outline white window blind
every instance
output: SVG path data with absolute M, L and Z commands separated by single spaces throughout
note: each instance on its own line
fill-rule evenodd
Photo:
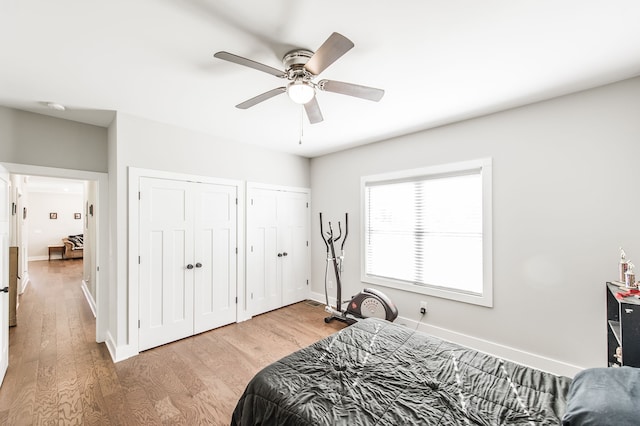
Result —
M 364 274 L 363 279 L 382 284 L 399 283 L 405 287 L 441 289 L 473 296 L 484 296 L 486 282 L 484 249 L 483 204 L 483 167 L 469 169 L 421 174 L 392 179 L 365 179 L 363 211 L 364 227 Z

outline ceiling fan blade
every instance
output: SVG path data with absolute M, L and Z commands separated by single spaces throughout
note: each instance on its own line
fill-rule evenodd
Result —
M 282 78 L 286 77 L 285 72 L 261 63 L 224 51 L 221 51 L 214 54 L 214 57 L 251 68 Z
M 329 37 L 317 50 L 315 53 L 304 66 L 306 70 L 315 75 L 319 75 L 324 70 L 342 56 L 354 46 L 353 42 L 341 34 L 334 32 Z
M 304 105 L 305 110 L 308 118 L 311 124 L 315 124 L 323 121 L 323 117 L 316 97 L 314 96 L 311 101 L 305 104 Z
M 370 87 L 337 81 L 329 80 L 321 80 L 316 86 L 321 90 L 356 97 L 376 102 L 381 100 L 384 94 L 384 90 Z
M 286 93 L 286 87 L 280 87 L 266 92 L 252 98 L 237 105 L 236 104 L 236 108 L 243 109 L 247 109 L 257 104 L 267 100 L 282 93 Z

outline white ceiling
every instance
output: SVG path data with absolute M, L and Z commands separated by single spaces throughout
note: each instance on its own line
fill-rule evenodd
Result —
M 509 108 L 629 78 L 640 74 L 640 0 L 414 0 L 390 2 L 325 0 L 321 2 L 300 0 L 110 0 L 3 0 L 0 9 L 0 105 L 106 126 L 117 111 L 210 134 L 222 141 L 250 143 L 310 157 Z M 300 146 L 301 108 L 282 95 L 243 111 L 233 106 L 283 83 L 269 74 L 212 58 L 216 51 L 225 50 L 282 69 L 280 58 L 296 46 L 316 50 L 334 30 L 351 39 L 356 46 L 319 76 L 386 89 L 385 97 L 378 103 L 327 92 L 317 94 L 325 121 L 310 126 L 305 116 Z M 67 105 L 67 111 L 55 112 L 44 105 L 51 101 Z

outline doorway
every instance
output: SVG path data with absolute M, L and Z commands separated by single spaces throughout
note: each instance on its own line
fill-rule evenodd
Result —
M 28 176 L 13 174 L 11 178 L 13 183 L 13 193 L 19 214 L 13 216 L 13 239 L 20 252 L 19 260 L 21 284 L 20 293 L 24 292 L 31 276 L 30 266 L 37 262 L 49 262 L 52 267 L 57 262 L 76 263 L 73 269 L 78 274 L 77 280 L 82 283 L 81 287 L 91 310 L 95 313 L 96 288 L 94 271 L 96 266 L 95 247 L 95 216 L 92 211 L 96 201 L 95 182 L 78 180 L 36 176 Z
M 105 173 L 65 169 L 10 163 L 1 163 L 12 175 L 47 177 L 86 181 L 95 186 L 95 204 L 86 206 L 86 214 L 84 209 L 79 212 L 73 212 L 81 214 L 80 219 L 75 219 L 83 222 L 87 215 L 91 214 L 95 223 L 95 236 L 91 249 L 95 255 L 95 266 L 91 265 L 91 283 L 95 288 L 95 304 L 92 308 L 96 318 L 96 342 L 102 342 L 106 341 L 107 329 L 108 305 L 108 267 L 100 268 L 100 265 L 108 265 L 108 259 L 108 175 Z M 20 213 L 29 215 L 28 207 Z

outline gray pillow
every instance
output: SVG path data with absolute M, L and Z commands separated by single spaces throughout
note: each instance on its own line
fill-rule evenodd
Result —
M 629 367 L 595 368 L 585 370 L 578 373 L 571 384 L 568 392 L 566 412 L 562 420 L 564 426 L 584 426 L 588 425 L 599 426 L 613 425 L 620 426 L 636 426 L 640 424 L 640 369 Z

